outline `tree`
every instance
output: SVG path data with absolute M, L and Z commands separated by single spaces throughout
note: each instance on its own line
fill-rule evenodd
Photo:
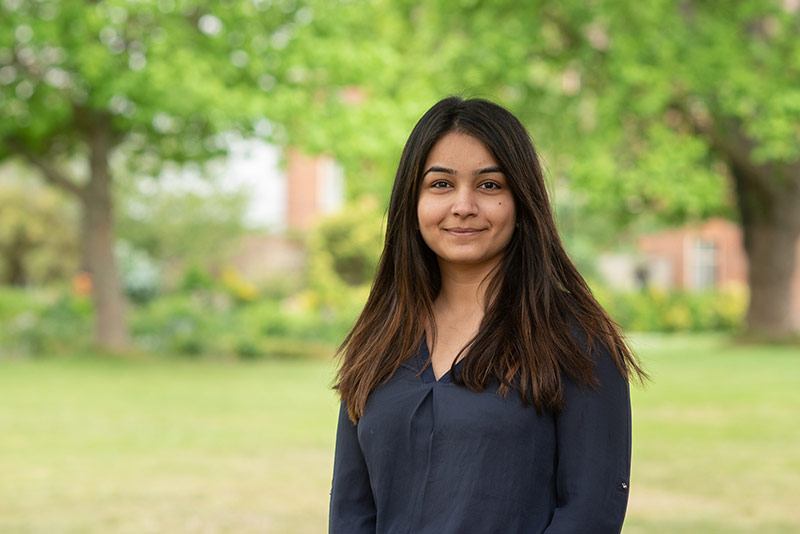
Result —
M 696 218 L 724 210 L 726 201 L 731 198 L 744 232 L 744 247 L 749 259 L 750 304 L 746 320 L 750 331 L 780 337 L 798 327 L 791 315 L 791 286 L 800 227 L 800 43 L 796 38 L 800 25 L 800 17 L 792 3 L 734 3 L 722 7 L 706 2 L 662 2 L 644 5 L 627 2 L 608 3 L 582 23 L 559 25 L 566 38 L 573 38 L 577 54 L 572 67 L 576 81 L 574 111 L 584 113 L 574 119 L 578 125 L 589 118 L 594 124 L 583 126 L 582 159 L 572 158 L 568 168 L 576 183 L 592 193 L 595 205 L 616 206 L 616 212 L 645 213 L 672 221 Z
M 368 191 L 385 199 L 402 144 L 416 119 L 439 97 L 455 93 L 495 98 L 518 114 L 533 133 L 559 192 L 565 182 L 590 223 L 600 215 L 621 228 L 646 221 L 676 222 L 734 211 L 743 225 L 750 266 L 750 329 L 780 336 L 792 330 L 789 310 L 795 245 L 800 232 L 800 74 L 800 7 L 796 0 L 718 4 L 699 0 L 615 1 L 549 0 L 448 0 L 414 1 L 232 0 L 209 4 L 194 0 L 162 0 L 158 2 L 6 0 L 0 6 L 0 156 L 23 155 L 51 183 L 71 193 L 84 208 L 84 262 L 94 275 L 99 340 L 110 347 L 125 341 L 116 271 L 110 251 L 113 229 L 111 154 L 125 152 L 125 162 L 141 174 L 158 169 L 164 160 L 203 162 L 226 148 L 221 131 L 256 131 L 314 152 L 332 152 L 346 167 L 353 197 Z
M 700 217 L 723 208 L 727 191 L 743 229 L 745 250 L 749 260 L 750 302 L 746 321 L 750 332 L 782 337 L 799 326 L 791 312 L 792 277 L 796 269 L 796 254 L 800 230 L 800 77 L 800 6 L 792 2 L 731 3 L 722 7 L 713 3 L 694 1 L 639 4 L 632 2 L 608 2 L 585 23 L 565 26 L 564 34 L 576 36 L 581 56 L 573 68 L 582 85 L 576 93 L 576 109 L 595 115 L 596 124 L 584 130 L 590 157 L 572 164 L 577 183 L 619 193 L 625 205 L 673 219 Z
M 308 15 L 301 2 L 281 3 L 241 0 L 212 3 L 189 0 L 145 2 L 65 0 L 7 1 L 0 3 L 0 161 L 19 156 L 36 168 L 48 183 L 70 194 L 82 208 L 83 268 L 91 273 L 96 320 L 96 339 L 99 345 L 111 349 L 124 348 L 129 342 L 125 321 L 125 303 L 113 254 L 114 224 L 112 155 L 124 153 L 124 162 L 139 174 L 156 173 L 163 161 L 202 162 L 225 151 L 223 131 L 252 132 L 269 110 L 267 103 L 291 99 L 292 84 L 283 84 L 288 66 L 281 63 L 279 51 L 292 40 L 294 31 Z
M 337 73 L 361 89 L 367 102 L 361 107 L 386 110 L 384 94 L 395 98 L 396 123 L 407 125 L 409 114 L 417 116 L 439 96 L 461 92 L 500 100 L 518 114 L 532 131 L 556 182 L 566 181 L 592 217 L 611 218 L 620 228 L 634 223 L 679 222 L 720 214 L 737 214 L 743 228 L 751 297 L 746 323 L 751 331 L 779 337 L 792 332 L 791 284 L 800 229 L 800 7 L 797 1 L 715 3 L 698 0 L 645 2 L 630 0 L 586 2 L 576 0 L 480 1 L 435 0 L 430 2 L 357 3 L 338 8 L 340 25 L 332 29 L 326 16 L 315 21 L 317 38 L 329 39 L 326 54 L 333 54 L 336 32 L 348 35 L 353 65 L 372 65 L 375 53 L 393 62 L 387 69 L 353 68 Z M 367 46 L 377 27 L 385 38 L 376 46 Z M 379 133 L 374 137 L 389 140 L 389 135 Z M 344 146 L 342 139 L 330 146 Z

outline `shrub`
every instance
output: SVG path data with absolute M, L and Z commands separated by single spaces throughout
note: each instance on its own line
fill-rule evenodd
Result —
M 234 268 L 230 266 L 227 266 L 222 270 L 220 283 L 223 289 L 238 302 L 243 303 L 251 302 L 256 300 L 258 296 L 259 290 L 254 284 L 250 282 L 240 273 Z
M 75 295 L 63 288 L 34 289 L 0 288 L 0 349 L 12 353 L 33 356 L 86 350 L 91 345 L 92 327 L 92 304 L 88 297 Z
M 145 250 L 135 248 L 126 241 L 117 241 L 115 248 L 115 253 L 119 266 L 121 279 L 126 296 L 134 303 L 144 303 L 155 297 L 158 292 L 160 281 L 160 273 L 156 263 Z
M 132 319 L 132 330 L 136 343 L 151 352 L 174 353 L 192 356 L 206 354 L 235 356 L 244 359 L 254 359 L 266 357 L 330 354 L 335 345 L 346 333 L 346 329 L 318 314 L 294 307 L 291 301 L 259 300 L 249 303 L 241 301 L 234 307 L 227 295 L 219 293 L 194 292 L 161 297 L 136 310 Z
M 731 331 L 740 327 L 743 321 L 747 305 L 747 288 L 737 287 L 730 287 L 720 290 L 699 292 L 673 291 L 668 292 L 662 289 L 650 288 L 642 291 L 616 292 L 600 287 L 593 289 L 595 296 L 617 323 L 624 329 L 630 331 L 670 332 L 703 331 Z
M 211 291 L 216 287 L 216 283 L 213 277 L 201 266 L 196 264 L 192 264 L 184 269 L 179 286 L 179 290 L 183 292 L 202 291 Z
M 215 334 L 222 327 L 227 306 L 224 300 L 217 297 L 212 293 L 194 292 L 195 293 L 168 295 L 155 299 L 148 304 L 137 308 L 131 318 L 131 331 L 135 339 L 146 349 L 153 352 L 174 353 L 188 355 L 197 355 L 215 351 Z

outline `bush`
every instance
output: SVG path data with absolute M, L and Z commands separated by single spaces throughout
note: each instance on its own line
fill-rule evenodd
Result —
M 174 353 L 193 356 L 205 354 L 228 355 L 249 359 L 278 356 L 317 355 L 322 352 L 331 353 L 334 346 L 346 335 L 347 326 L 331 321 L 320 315 L 293 307 L 292 301 L 259 300 L 249 303 L 240 300 L 233 306 L 230 297 L 222 293 L 194 292 L 161 297 L 137 309 L 132 318 L 132 330 L 136 343 L 151 352 Z
M 318 283 L 357 287 L 363 285 L 369 285 L 373 279 L 383 246 L 383 215 L 376 200 L 370 196 L 364 196 L 339 212 L 324 219 L 319 223 L 309 239 L 311 285 Z
M 275 357 L 329 356 L 346 335 L 361 310 L 368 291 L 367 285 L 342 290 L 334 306 L 319 292 L 309 289 L 288 298 L 264 298 L 248 301 L 224 291 L 200 289 L 156 297 L 146 303 L 133 308 L 129 320 L 135 344 L 152 353 L 165 355 L 176 354 L 189 356 L 222 355 L 248 360 Z M 0 352 L 30 355 L 55 354 L 90 350 L 92 343 L 93 311 L 89 297 L 77 295 L 63 288 L 35 289 L 0 288 Z M 615 292 L 599 286 L 593 292 L 615 321 L 628 331 L 676 332 L 697 331 L 733 331 L 742 325 L 747 303 L 746 288 L 730 288 L 720 291 L 693 293 L 682 291 L 668 292 L 654 288 L 637 292 Z M 194 287 L 209 287 L 203 280 Z
M 265 337 L 326 342 L 336 345 L 345 337 L 356 316 L 346 310 L 330 309 L 319 306 L 314 293 L 308 291 L 280 301 L 264 300 L 242 308 L 238 317 L 242 327 L 257 335 Z
M 624 329 L 630 331 L 670 332 L 705 331 L 732 331 L 742 326 L 747 306 L 747 288 L 732 287 L 722 290 L 698 292 L 670 291 L 654 288 L 633 292 L 614 292 L 601 287 L 593 290 L 597 298 L 614 320 Z
M 91 344 L 92 328 L 92 304 L 88 297 L 75 295 L 62 288 L 38 289 L 0 288 L 0 351 L 25 355 L 44 355 L 87 350 Z
M 125 241 L 117 241 L 115 248 L 115 253 L 119 266 L 121 279 L 126 296 L 134 303 L 144 303 L 155 297 L 158 292 L 160 281 L 160 275 L 159 270 L 155 262 L 146 251 L 134 247 Z
M 354 317 L 319 310 L 310 292 L 289 299 L 244 301 L 221 291 L 205 291 L 199 290 L 156 297 L 146 303 L 132 308 L 129 323 L 135 346 L 158 355 L 182 355 L 196 357 L 207 355 L 227 356 L 249 359 L 276 357 L 330 356 L 347 333 Z M 28 289 L 0 288 L 0 353 L 35 355 L 82 352 L 91 350 L 93 342 L 93 312 L 90 300 L 62 289 L 33 290 Z
M 216 287 L 216 283 L 213 277 L 202 267 L 196 264 L 192 264 L 184 269 L 179 286 L 179 290 L 183 292 L 202 291 L 211 291 Z
M 135 341 L 148 351 L 159 353 L 174 353 L 186 355 L 195 355 L 221 351 L 218 342 L 220 336 L 216 335 L 225 325 L 228 302 L 212 293 L 195 292 L 184 294 L 178 294 L 160 297 L 136 309 L 131 318 L 131 331 Z

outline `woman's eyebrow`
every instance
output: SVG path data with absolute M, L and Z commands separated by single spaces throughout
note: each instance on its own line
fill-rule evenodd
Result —
M 457 171 L 453 169 L 434 165 L 432 166 L 424 172 L 423 177 L 431 172 L 439 172 L 452 175 L 456 175 Z M 499 167 L 495 166 L 490 166 L 492 167 L 487 167 L 474 171 L 472 175 L 477 175 L 493 173 L 502 173 L 502 171 Z
M 501 173 L 501 175 L 503 171 L 497 166 L 490 166 L 492 167 L 488 167 L 476 170 L 473 174 L 476 175 L 486 174 L 493 173 Z
M 458 173 L 453 169 L 448 168 L 434 165 L 435 166 L 432 166 L 424 172 L 423 177 L 429 173 L 432 172 L 439 172 L 454 175 Z

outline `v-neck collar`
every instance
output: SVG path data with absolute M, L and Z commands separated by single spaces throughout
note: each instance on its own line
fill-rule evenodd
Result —
M 418 354 L 418 364 L 422 371 L 421 377 L 424 383 L 452 383 L 452 378 L 451 373 L 452 367 L 450 368 L 437 380 L 430 359 L 430 354 L 426 339 L 424 337 Z M 463 360 L 463 358 L 455 364 L 455 370 L 457 372 Z

